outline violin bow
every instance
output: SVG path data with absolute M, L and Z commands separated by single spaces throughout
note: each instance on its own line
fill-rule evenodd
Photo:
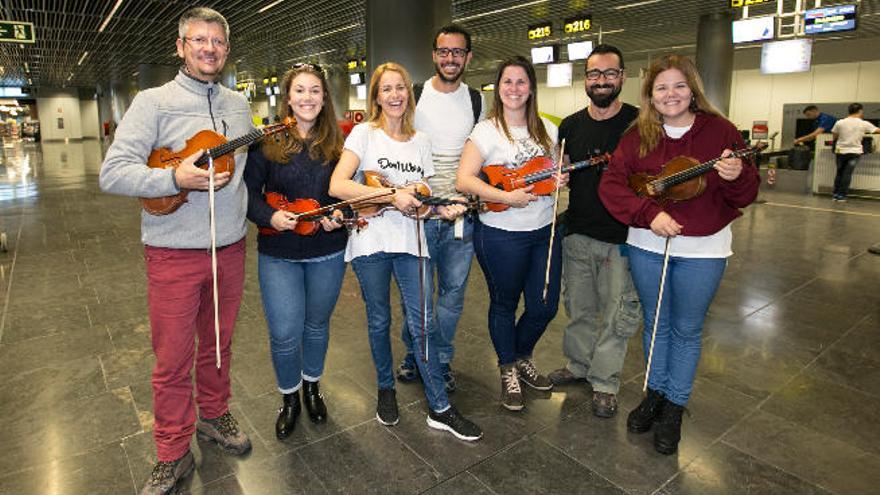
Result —
M 561 143 L 560 153 L 558 161 L 556 176 L 557 185 L 554 196 L 553 218 L 551 225 L 551 230 L 548 251 L 544 285 L 542 295 L 542 301 L 546 306 L 547 300 L 551 267 L 552 253 L 555 235 L 560 188 L 558 182 L 564 159 L 565 139 L 563 139 Z
M 421 331 L 424 348 L 423 362 L 427 363 L 428 359 L 428 342 L 426 329 L 427 325 L 427 297 L 425 283 L 425 266 L 422 249 L 422 238 L 421 221 L 419 215 L 419 208 L 415 207 L 413 210 L 416 227 L 418 251 L 420 307 L 422 312 L 420 324 L 421 324 Z
M 650 372 L 656 335 L 664 292 L 664 287 L 668 269 L 668 264 L 670 253 L 671 236 L 666 238 L 664 253 L 664 260 L 661 275 L 660 285 L 658 291 L 658 298 L 655 310 L 654 320 L 652 333 L 647 362 L 646 369 L 645 378 L 643 386 L 643 393 L 647 390 L 648 383 Z
M 206 152 L 208 160 L 209 188 L 209 205 L 211 248 L 211 256 L 212 278 L 215 340 L 216 362 L 216 368 L 221 369 L 220 333 L 219 322 L 219 308 L 218 285 L 217 267 L 216 244 L 216 234 L 214 176 L 214 162 L 209 148 Z

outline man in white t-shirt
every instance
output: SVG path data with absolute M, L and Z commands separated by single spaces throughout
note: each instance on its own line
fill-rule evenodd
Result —
M 430 137 L 435 174 L 427 180 L 434 196 L 444 198 L 461 197 L 455 189 L 456 176 L 463 147 L 476 122 L 483 117 L 481 94 L 462 82 L 464 72 L 472 57 L 470 33 L 458 26 L 450 25 L 440 29 L 434 39 L 432 56 L 436 74 L 424 83 L 415 85 L 414 94 L 417 101 L 415 127 Z M 436 270 L 438 293 L 435 307 L 436 337 L 435 341 L 447 391 L 455 390 L 455 378 L 450 366 L 454 353 L 453 340 L 462 311 L 466 286 L 474 252 L 472 242 L 473 220 L 464 216 L 450 222 L 436 217 L 425 221 L 424 225 L 432 269 Z M 400 381 L 412 381 L 419 377 L 408 332 L 404 326 L 402 337 L 408 351 L 396 375 Z
M 863 106 L 857 102 L 848 106 L 848 116 L 836 122 L 831 130 L 837 143 L 835 149 L 837 164 L 837 171 L 834 183 L 833 194 L 833 201 L 845 202 L 850 185 L 853 172 L 863 152 L 862 141 L 866 134 L 880 134 L 880 129 L 867 121 L 863 120 Z

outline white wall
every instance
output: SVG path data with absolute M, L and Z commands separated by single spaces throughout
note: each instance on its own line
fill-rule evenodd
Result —
M 40 123 L 41 136 L 43 140 L 81 139 L 83 137 L 82 130 L 82 123 L 80 109 L 80 102 L 77 90 L 58 89 L 41 91 L 37 96 L 37 107 Z M 63 118 L 63 129 L 58 128 L 58 118 Z
M 750 129 L 754 120 L 767 120 L 770 133 L 782 130 L 783 105 L 789 103 L 812 102 L 818 104 L 827 103 L 880 102 L 880 61 L 861 62 L 814 65 L 809 72 L 775 75 L 762 75 L 758 69 L 734 70 L 731 94 L 730 118 L 739 128 Z
M 80 111 L 81 119 L 82 137 L 87 138 L 98 138 L 101 134 L 101 127 L 98 115 L 98 107 L 97 100 L 91 99 L 87 100 L 80 100 Z

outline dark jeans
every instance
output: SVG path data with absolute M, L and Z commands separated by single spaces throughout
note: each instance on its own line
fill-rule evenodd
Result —
M 860 158 L 861 154 L 836 154 L 837 167 L 837 171 L 834 183 L 833 194 L 836 197 L 846 197 L 848 193 L 852 178 L 853 172 Z
M 561 260 L 561 235 L 558 229 L 553 247 L 549 286 L 546 305 L 542 300 L 551 226 L 532 231 L 505 231 L 476 222 L 474 230 L 474 245 L 476 256 L 485 276 L 490 295 L 488 322 L 490 334 L 500 365 L 512 364 L 518 359 L 530 358 L 536 344 L 556 314 L 559 301 L 562 265 Z M 516 313 L 521 296 L 525 302 L 525 309 L 520 318 L 516 320 Z

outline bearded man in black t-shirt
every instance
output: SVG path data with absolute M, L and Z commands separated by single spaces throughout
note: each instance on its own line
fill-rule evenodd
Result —
M 597 195 L 603 168 L 591 167 L 570 173 L 570 205 L 565 213 L 566 235 L 563 241 L 564 306 L 570 321 L 564 332 L 563 351 L 569 361 L 567 365 L 551 373 L 548 378 L 556 385 L 588 381 L 593 388 L 592 407 L 595 416 L 612 418 L 618 410 L 617 397 L 628 340 L 640 328 L 641 308 L 630 274 L 626 250 L 627 226 L 619 222 L 608 213 Z M 585 89 L 591 103 L 588 107 L 564 118 L 559 129 L 560 142 L 565 139 L 566 158 L 574 162 L 607 152 L 612 153 L 623 133 L 637 117 L 638 109 L 620 101 L 618 97 L 626 78 L 622 53 L 615 47 L 601 43 L 592 51 L 585 64 Z

